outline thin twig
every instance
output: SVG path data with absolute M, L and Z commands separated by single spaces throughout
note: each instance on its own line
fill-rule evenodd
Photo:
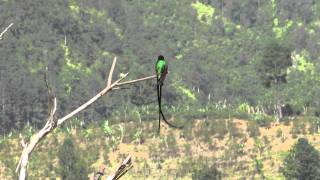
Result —
M 144 81 L 150 79 L 156 78 L 156 75 L 151 75 L 153 76 L 150 76 L 138 79 L 124 82 L 120 83 L 119 83 L 115 86 L 119 86 L 135 83 L 140 81 Z
M 1 33 L 0 36 L 0 40 L 2 40 L 2 38 L 5 32 L 6 33 L 9 29 L 14 23 L 12 23 L 4 29 Z

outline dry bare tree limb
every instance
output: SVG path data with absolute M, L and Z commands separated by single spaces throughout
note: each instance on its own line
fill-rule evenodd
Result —
M 120 83 L 119 83 L 115 86 L 120 86 L 129 84 L 136 83 L 142 81 L 149 80 L 147 79 L 152 79 L 156 78 L 156 75 L 151 75 L 153 76 L 150 76 L 138 79 L 124 82 Z
M 107 180 L 117 180 L 119 179 L 133 167 L 132 164 L 132 159 L 131 155 L 128 155 L 126 159 L 122 161 L 118 167 L 117 167 L 116 171 L 110 174 L 107 178 Z M 103 164 L 101 167 L 100 165 L 99 171 L 95 173 L 91 179 L 92 180 L 97 180 L 102 177 L 105 173 L 104 174 L 105 168 L 105 167 Z
M 5 28 L 1 33 L 0 36 L 0 40 L 2 40 L 3 36 L 11 27 L 14 23 L 10 23 L 10 25 Z
M 23 150 L 21 157 L 20 162 L 17 167 L 16 171 L 18 171 L 20 168 L 19 180 L 25 180 L 26 177 L 27 167 L 29 156 L 40 141 L 45 136 L 51 131 L 55 128 L 54 114 L 56 113 L 57 102 L 55 97 L 53 101 L 53 106 L 51 110 L 50 111 L 50 115 L 48 118 L 46 125 L 36 134 L 31 137 L 30 141 L 27 145 Z
M 21 145 L 23 148 L 24 150 L 26 148 L 28 144 L 26 143 L 24 137 L 20 134 L 19 133 L 19 137 L 21 140 L 20 141 Z M 22 158 L 21 157 L 17 166 L 16 171 L 17 173 L 19 166 L 20 168 Z
M 117 180 L 119 179 L 133 167 L 132 164 L 132 159 L 131 155 L 128 155 L 126 159 L 121 163 L 120 164 L 114 173 L 113 173 L 107 177 L 107 180 Z
M 29 144 L 24 142 L 25 141 L 21 134 L 19 135 L 21 140 L 21 143 L 23 148 L 23 152 L 20 159 L 16 169 L 16 173 L 20 167 L 20 178 L 25 179 L 26 175 L 26 166 L 28 161 L 28 157 L 41 139 L 53 129 L 56 127 L 56 122 L 54 118 L 54 117 L 56 110 L 57 105 L 57 101 L 55 97 L 52 92 L 52 90 L 48 82 L 47 75 L 45 72 L 44 78 L 48 92 L 48 97 L 49 107 L 48 105 L 49 113 L 48 118 L 46 123 L 43 129 L 42 129 L 35 135 L 31 137 L 30 142 Z
M 63 117 L 59 119 L 55 119 L 54 117 L 56 110 L 57 105 L 57 101 L 54 95 L 52 94 L 51 89 L 48 84 L 46 76 L 45 77 L 46 85 L 48 89 L 49 99 L 49 105 L 50 111 L 49 116 L 45 125 L 40 131 L 32 136 L 29 143 L 25 143 L 21 157 L 16 169 L 16 173 L 20 168 L 19 180 L 25 180 L 26 178 L 28 159 L 32 152 L 36 147 L 39 142 L 48 134 L 53 131 L 56 127 L 60 125 L 67 120 L 74 116 L 80 112 L 85 109 L 104 95 L 115 88 L 124 85 L 131 84 L 150 79 L 157 77 L 155 76 L 151 76 L 147 77 L 120 83 L 123 79 L 127 77 L 128 73 L 124 75 L 117 80 L 111 84 L 113 72 L 116 64 L 116 58 L 115 58 L 109 73 L 108 81 L 106 87 L 97 94 L 92 98 L 85 103 L 74 110 L 70 113 Z M 130 164 L 129 159 L 131 162 L 131 157 L 125 162 Z M 124 171 L 120 172 L 125 173 Z
M 113 73 L 115 66 L 117 58 L 115 57 L 110 70 L 107 83 L 107 87 L 110 87 L 111 85 Z
M 128 75 L 128 73 L 123 76 L 123 77 L 119 79 L 108 87 L 108 86 L 106 87 L 96 95 L 88 101 L 70 113 L 63 117 L 58 120 L 58 126 L 62 124 L 63 122 L 72 117 L 81 111 L 85 109 L 97 100 L 108 92 L 114 87 L 123 79 Z
M 81 111 L 85 109 L 101 97 L 116 87 L 120 87 L 119 86 L 131 84 L 151 79 L 156 78 L 156 75 L 146 77 L 134 80 L 124 82 L 120 83 L 126 76 L 127 78 L 128 73 L 123 75 L 123 76 L 110 85 L 108 85 L 110 79 L 110 83 L 111 82 L 113 73 L 115 64 L 116 64 L 116 58 L 115 58 L 111 67 L 108 79 L 107 86 L 101 91 L 96 95 L 88 101 L 70 113 L 63 117 L 59 119 L 57 124 L 58 126 L 60 125 L 66 120 L 72 117 Z

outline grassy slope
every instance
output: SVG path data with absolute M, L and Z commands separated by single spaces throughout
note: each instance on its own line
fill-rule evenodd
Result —
M 215 166 L 224 173 L 225 179 L 238 179 L 242 177 L 253 177 L 258 180 L 260 176 L 255 170 L 254 158 L 263 160 L 263 171 L 267 179 L 284 179 L 278 170 L 281 165 L 282 160 L 290 148 L 298 139 L 291 136 L 292 124 L 287 126 L 282 124 L 278 125 L 273 125 L 269 128 L 260 128 L 259 142 L 253 138 L 249 137 L 247 130 L 247 120 L 231 120 L 237 129 L 238 133 L 232 137 L 230 133 L 226 134 L 219 138 L 217 133 L 212 133 L 209 137 L 205 138 L 205 133 L 211 122 L 210 120 L 202 121 L 194 121 L 193 128 L 189 130 L 188 138 L 186 132 L 182 131 L 164 128 L 161 137 L 155 136 L 152 132 L 156 132 L 156 122 L 150 123 L 144 123 L 144 130 L 142 134 L 143 143 L 139 144 L 136 140 L 129 143 L 121 143 L 110 148 L 111 141 L 103 132 L 102 128 L 94 128 L 90 129 L 74 128 L 69 133 L 61 131 L 57 131 L 53 135 L 49 135 L 45 141 L 43 141 L 32 156 L 29 168 L 30 176 L 36 179 L 40 177 L 56 177 L 57 168 L 58 166 L 57 153 L 58 145 L 62 143 L 65 136 L 73 136 L 80 148 L 82 154 L 90 165 L 90 173 L 98 169 L 101 164 L 107 164 L 107 172 L 112 171 L 128 152 L 133 155 L 134 165 L 133 169 L 126 175 L 124 179 L 191 179 L 191 167 L 187 166 L 197 167 L 195 162 L 208 161 L 209 164 L 214 162 Z M 16 163 L 18 159 L 21 147 L 19 147 L 17 138 L 12 137 L 2 143 L 0 151 L 0 179 L 12 179 L 10 172 L 13 172 Z M 319 134 L 312 135 L 297 135 L 308 138 L 311 143 L 318 149 L 320 149 Z M 127 134 L 139 126 L 124 126 Z M 232 124 L 221 121 L 218 123 L 226 123 L 226 128 L 230 132 Z M 132 137 L 125 135 L 122 141 L 132 141 Z M 174 137 L 178 144 L 172 143 L 172 137 Z M 279 132 L 280 128 L 282 132 L 281 136 Z M 269 143 L 265 143 L 266 138 Z M 245 146 L 240 147 L 241 143 Z M 259 146 L 261 150 L 259 154 Z M 108 162 L 104 161 L 108 158 Z

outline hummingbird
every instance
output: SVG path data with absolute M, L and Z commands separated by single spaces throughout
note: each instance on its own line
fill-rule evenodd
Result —
M 168 64 L 163 55 L 159 55 L 155 65 L 155 69 L 157 78 L 157 94 L 158 98 L 159 114 L 159 134 L 160 132 L 160 123 L 161 115 L 165 123 L 171 127 L 179 129 L 183 128 L 181 127 L 179 127 L 172 124 L 167 121 L 162 111 L 161 107 L 162 89 L 163 83 L 165 79 L 167 74 L 168 74 Z

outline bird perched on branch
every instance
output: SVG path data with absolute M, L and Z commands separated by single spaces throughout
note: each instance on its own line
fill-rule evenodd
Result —
M 160 132 L 160 120 L 161 116 L 166 124 L 167 124 L 171 127 L 180 129 L 183 127 L 179 127 L 172 124 L 167 121 L 162 111 L 161 107 L 162 89 L 163 83 L 165 79 L 167 74 L 168 74 L 168 64 L 163 55 L 159 55 L 155 65 L 155 69 L 157 77 L 157 94 L 158 98 L 159 114 L 159 134 Z

